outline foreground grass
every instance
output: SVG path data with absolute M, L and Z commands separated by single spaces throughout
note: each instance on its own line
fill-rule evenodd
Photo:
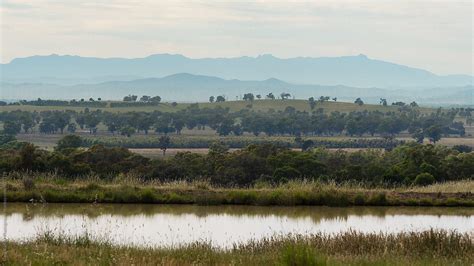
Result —
M 331 183 L 308 182 L 302 181 L 273 186 L 263 184 L 248 188 L 226 188 L 212 187 L 208 182 L 178 183 L 167 183 L 145 182 L 133 178 L 121 176 L 111 181 L 106 181 L 92 178 L 75 180 L 67 180 L 54 175 L 48 176 L 38 176 L 32 181 L 28 175 L 12 173 L 7 179 L 7 201 L 12 202 L 32 202 L 71 203 L 144 203 L 167 204 L 189 204 L 212 205 L 230 204 L 247 205 L 283 205 L 287 206 L 304 205 L 347 206 L 355 205 L 364 206 L 474 206 L 473 181 L 463 181 L 459 183 L 448 183 L 422 188 L 401 188 L 395 189 L 369 188 L 359 185 L 338 185 Z
M 44 233 L 34 241 L 23 243 L 8 243 L 7 265 L 61 265 L 65 264 L 80 265 L 232 265 L 471 265 L 474 261 L 474 243 L 470 235 L 453 232 L 437 231 L 428 231 L 416 233 L 384 234 L 363 234 L 355 232 L 344 233 L 330 236 L 321 234 L 306 236 L 297 235 L 271 238 L 244 244 L 236 244 L 232 249 L 224 250 L 212 247 L 209 243 L 197 243 L 175 248 L 152 248 L 118 247 L 106 242 L 94 242 L 87 235 L 71 238 Z

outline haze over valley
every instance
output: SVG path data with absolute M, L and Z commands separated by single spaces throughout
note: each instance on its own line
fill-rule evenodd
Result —
M 1 65 L 2 81 L 2 91 L 1 98 L 8 100 L 46 98 L 50 99 L 95 98 L 118 100 L 124 95 L 133 94 L 159 95 L 170 101 L 206 101 L 210 95 L 223 95 L 229 100 L 241 99 L 242 95 L 249 92 L 261 94 L 288 92 L 295 98 L 304 99 L 314 96 L 330 96 L 349 101 L 362 96 L 367 102 L 376 103 L 382 98 L 387 98 L 392 101 L 408 101 L 413 99 L 422 104 L 431 105 L 471 105 L 473 101 L 473 77 L 468 75 L 437 75 L 428 71 L 388 62 L 372 59 L 364 55 L 320 58 L 302 57 L 283 59 L 268 55 L 253 57 L 191 59 L 182 55 L 156 54 L 143 58 L 96 58 L 65 55 L 36 56 L 14 59 L 9 63 Z

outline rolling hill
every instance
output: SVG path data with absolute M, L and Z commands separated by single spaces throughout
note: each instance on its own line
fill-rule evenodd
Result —
M 224 95 L 229 101 L 241 98 L 244 93 L 250 92 L 264 96 L 271 92 L 276 96 L 283 92 L 288 92 L 296 99 L 306 99 L 310 97 L 328 96 L 336 97 L 340 100 L 350 102 L 361 96 L 366 103 L 378 103 L 380 98 L 387 98 L 388 102 L 397 101 L 403 101 L 410 102 L 414 100 L 420 103 L 430 105 L 454 104 L 463 105 L 470 105 L 474 104 L 473 94 L 474 90 L 473 86 L 438 88 L 411 91 L 405 90 L 391 90 L 375 88 L 362 88 L 345 86 L 301 85 L 290 83 L 273 78 L 259 81 L 245 81 L 234 79 L 229 80 L 210 76 L 196 75 L 185 73 L 181 73 L 159 78 L 149 78 L 126 81 L 113 81 L 91 84 L 63 85 L 40 83 L 2 83 L 2 97 L 6 99 L 35 99 L 39 97 L 45 99 L 75 99 L 83 98 L 87 99 L 91 97 L 112 100 L 120 100 L 127 94 L 146 95 L 160 95 L 165 101 L 199 102 L 207 101 L 210 95 Z

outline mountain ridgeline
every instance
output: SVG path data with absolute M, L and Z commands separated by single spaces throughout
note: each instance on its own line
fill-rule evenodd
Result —
M 9 63 L 1 65 L 2 81 L 2 99 L 16 99 L 42 97 L 63 99 L 97 97 L 112 99 L 119 99 L 122 95 L 133 94 L 161 95 L 165 99 L 183 101 L 205 101 L 210 95 L 223 94 L 230 100 L 248 92 L 265 94 L 271 92 L 277 93 L 287 92 L 298 98 L 306 98 L 311 96 L 328 95 L 348 100 L 357 97 L 364 97 L 369 102 L 377 102 L 380 97 L 394 100 L 407 100 L 416 99 L 427 104 L 473 104 L 473 77 L 468 75 L 440 76 L 427 71 L 369 58 L 364 55 L 354 56 L 313 58 L 302 57 L 283 59 L 268 55 L 254 57 L 190 59 L 181 55 L 159 54 L 141 58 L 130 59 L 120 58 L 93 58 L 87 57 L 50 55 L 14 59 Z

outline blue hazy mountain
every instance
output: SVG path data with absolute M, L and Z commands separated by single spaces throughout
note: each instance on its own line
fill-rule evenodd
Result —
M 296 84 L 340 85 L 356 87 L 372 87 L 398 89 L 403 88 L 423 88 L 451 86 L 464 86 L 473 84 L 473 77 L 468 75 L 456 75 L 440 76 L 424 70 L 378 60 L 371 59 L 364 55 L 336 57 L 322 57 L 318 58 L 302 57 L 284 59 L 275 57 L 271 55 L 264 55 L 256 57 L 212 58 L 192 59 L 181 55 L 157 54 L 142 58 L 127 59 L 123 58 L 96 58 L 64 55 L 36 56 L 15 59 L 6 64 L 1 64 L 0 68 L 3 82 L 16 83 L 49 83 L 63 85 L 70 85 L 82 83 L 97 83 L 111 81 L 128 81 L 151 77 L 163 77 L 179 73 L 188 73 L 199 75 L 212 76 L 230 80 L 234 79 L 245 80 L 265 80 L 273 78 Z
M 312 97 L 327 96 L 336 97 L 340 100 L 351 101 L 360 96 L 366 103 L 378 103 L 380 98 L 386 98 L 390 101 L 403 101 L 410 102 L 414 100 L 420 103 L 432 105 L 455 104 L 470 105 L 474 104 L 473 92 L 474 86 L 450 87 L 443 87 L 421 90 L 389 90 L 372 87 L 368 88 L 351 87 L 340 85 L 309 85 L 293 84 L 274 78 L 258 81 L 245 81 L 234 79 L 224 79 L 216 77 L 181 73 L 160 78 L 147 78 L 128 81 L 112 81 L 90 84 L 63 85 L 43 83 L 1 83 L 2 92 L 1 99 L 35 99 L 39 97 L 45 99 L 64 99 L 97 98 L 119 100 L 124 96 L 129 94 L 142 95 L 159 95 L 166 101 L 185 101 L 190 102 L 207 101 L 210 95 L 224 95 L 229 100 L 234 100 L 249 92 L 264 96 L 271 92 L 277 96 L 283 92 L 287 92 L 296 98 L 305 99 Z

